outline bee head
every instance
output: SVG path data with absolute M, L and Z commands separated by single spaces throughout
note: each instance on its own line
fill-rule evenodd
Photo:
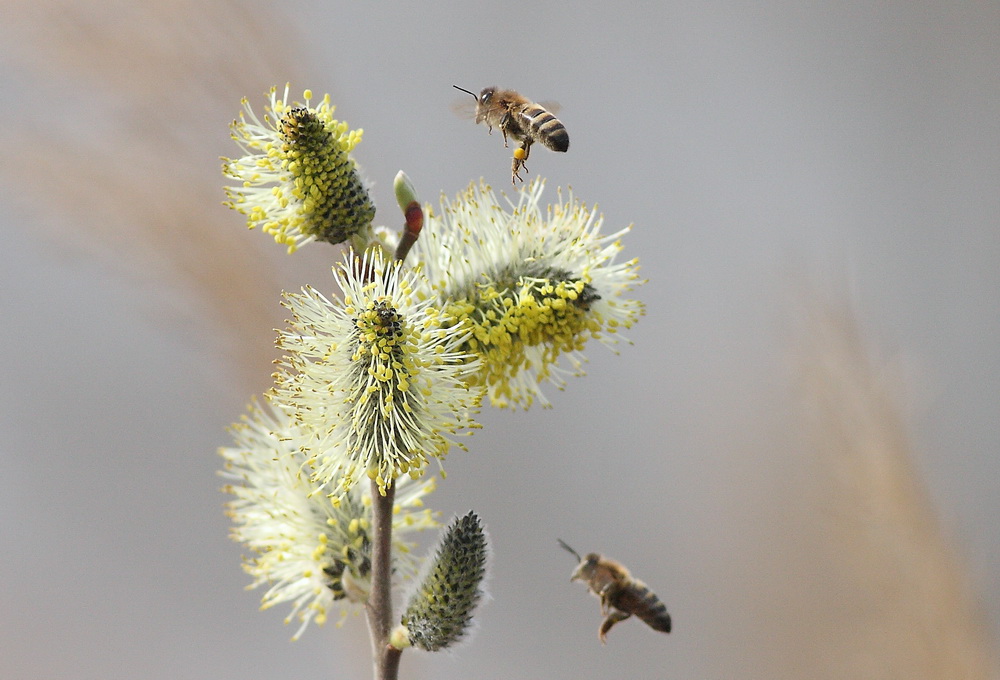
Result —
M 478 103 L 481 105 L 486 105 L 492 98 L 497 88 L 495 87 L 488 87 L 483 89 L 477 99 Z
M 571 575 L 571 581 L 580 580 L 585 581 L 589 581 L 597 569 L 601 556 L 596 553 L 590 553 L 579 563 Z

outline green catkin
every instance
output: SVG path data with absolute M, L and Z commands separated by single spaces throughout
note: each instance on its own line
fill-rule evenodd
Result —
M 446 648 L 462 638 L 470 627 L 474 610 L 483 594 L 481 585 L 485 576 L 488 553 L 486 535 L 478 517 L 471 511 L 464 516 L 453 520 L 445 532 L 434 556 L 432 566 L 409 602 L 402 619 L 402 624 L 406 628 L 410 644 L 428 651 L 435 651 Z

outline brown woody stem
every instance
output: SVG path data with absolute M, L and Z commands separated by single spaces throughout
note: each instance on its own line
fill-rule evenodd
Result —
M 391 480 L 383 495 L 376 480 L 371 480 L 372 512 L 371 588 L 367 604 L 367 613 L 372 645 L 375 680 L 397 680 L 400 651 L 389 646 L 389 637 L 392 625 L 391 579 L 392 565 L 391 558 L 392 520 L 395 490 L 395 481 Z

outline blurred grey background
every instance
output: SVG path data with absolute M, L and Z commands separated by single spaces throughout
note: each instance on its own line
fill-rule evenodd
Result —
M 820 2 L 556 3 L 165 2 L 11 2 L 0 36 L 4 161 L 0 428 L 0 678 L 169 678 L 370 677 L 364 618 L 310 630 L 295 644 L 283 610 L 257 612 L 260 592 L 245 592 L 239 547 L 228 540 L 215 451 L 250 397 L 268 388 L 280 289 L 330 286 L 331 249 L 313 246 L 290 258 L 223 206 L 218 156 L 237 154 L 226 129 L 246 95 L 258 111 L 271 84 L 331 93 L 339 115 L 366 133 L 355 154 L 374 185 L 379 224 L 397 224 L 391 178 L 404 168 L 429 202 L 481 178 L 509 192 L 509 154 L 499 136 L 451 115 L 454 83 L 475 91 L 492 83 L 559 104 L 573 143 L 567 155 L 535 151 L 530 174 L 599 205 L 609 231 L 634 222 L 623 256 L 642 260 L 647 313 L 617 357 L 594 342 L 587 375 L 550 394 L 555 408 L 516 413 L 486 409 L 469 453 L 454 452 L 433 503 L 446 517 L 474 508 L 488 524 L 496 559 L 475 639 L 450 655 L 404 654 L 401 678 L 680 678 L 989 677 L 1000 615 L 1000 6 L 995 2 Z M 600 550 L 623 561 L 667 601 L 676 627 L 668 637 L 627 621 L 598 644 L 599 604 L 568 578 L 574 561 L 556 545 L 559 536 L 581 551 Z

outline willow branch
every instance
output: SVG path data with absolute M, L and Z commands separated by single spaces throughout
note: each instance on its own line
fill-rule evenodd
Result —
M 391 580 L 392 564 L 391 557 L 392 519 L 395 490 L 395 480 L 390 482 L 383 496 L 376 481 L 371 480 L 372 509 L 372 523 L 371 588 L 367 605 L 367 613 L 372 645 L 375 680 L 397 680 L 400 651 L 391 649 L 388 644 L 392 623 Z

